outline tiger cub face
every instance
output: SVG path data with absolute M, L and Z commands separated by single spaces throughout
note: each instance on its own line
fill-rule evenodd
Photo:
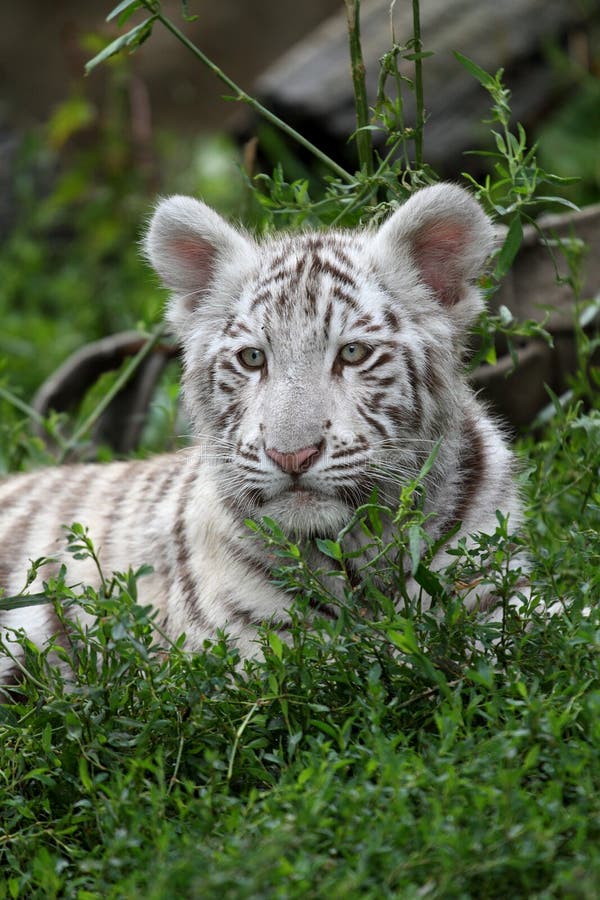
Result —
M 472 400 L 460 371 L 464 333 L 483 306 L 475 281 L 494 241 L 491 224 L 479 206 L 464 190 L 447 183 L 419 191 L 378 229 L 280 235 L 259 242 L 228 224 L 210 208 L 191 198 L 173 196 L 158 205 L 145 240 L 146 255 L 171 293 L 168 317 L 184 347 L 184 398 L 196 436 L 220 471 L 217 475 L 222 498 L 242 516 L 271 516 L 293 535 L 335 534 L 377 485 L 381 500 L 397 498 L 400 482 L 416 476 L 438 438 L 444 438 L 446 467 L 452 471 L 452 454 L 459 457 L 465 404 Z

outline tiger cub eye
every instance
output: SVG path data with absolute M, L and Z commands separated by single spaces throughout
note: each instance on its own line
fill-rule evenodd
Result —
M 365 344 L 360 342 L 354 342 L 348 344 L 341 348 L 339 355 L 340 359 L 346 364 L 355 365 L 361 362 L 369 356 L 372 349 Z
M 264 366 L 266 359 L 264 352 L 258 348 L 250 347 L 241 350 L 237 355 L 238 359 L 245 368 L 252 369 L 262 368 Z

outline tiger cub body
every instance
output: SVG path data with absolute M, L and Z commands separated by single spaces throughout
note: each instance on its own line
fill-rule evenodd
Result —
M 246 655 L 254 652 L 256 626 L 265 619 L 283 623 L 292 598 L 270 583 L 271 558 L 257 539 L 250 539 L 244 519 L 268 516 L 299 541 L 335 536 L 376 487 L 380 501 L 394 506 L 403 483 L 417 475 L 437 442 L 440 448 L 425 482 L 428 528 L 435 539 L 462 522 L 456 538 L 476 532 L 494 532 L 498 509 L 517 527 L 521 509 L 513 478 L 513 458 L 500 432 L 466 384 L 461 366 L 466 331 L 483 306 L 475 281 L 494 243 L 491 224 L 477 203 L 456 185 L 438 185 L 418 192 L 377 229 L 286 234 L 256 241 L 192 198 L 172 197 L 159 203 L 146 236 L 145 253 L 171 294 L 167 316 L 184 349 L 183 392 L 196 443 L 182 452 L 139 461 L 65 467 L 12 476 L 0 484 L 0 585 L 9 595 L 21 589 L 29 559 L 51 556 L 56 570 L 64 556 L 64 523 L 85 523 L 106 573 L 150 563 L 154 571 L 139 581 L 140 602 L 154 604 L 162 627 L 172 638 L 186 632 L 188 648 L 196 648 L 224 627 Z M 25 627 L 31 639 L 41 644 L 57 627 L 54 611 L 47 605 L 1 613 L 3 628 Z M 98 581 L 92 561 L 68 559 L 69 583 Z M 491 605 L 491 598 L 474 592 L 464 602 Z M 440 568 L 449 558 L 443 549 L 434 562 Z M 30 590 L 39 590 L 47 568 Z

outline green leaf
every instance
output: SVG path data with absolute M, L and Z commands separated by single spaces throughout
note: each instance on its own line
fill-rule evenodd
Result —
M 600 435 L 600 410 L 593 410 L 590 415 L 581 415 L 570 424 L 570 429 L 582 429 L 591 435 Z
M 135 48 L 145 41 L 150 35 L 152 31 L 152 27 L 156 17 L 153 16 L 132 29 L 130 31 L 114 40 L 92 59 L 85 64 L 85 71 L 87 75 L 100 64 L 127 47 Z
M 503 137 L 500 133 L 494 131 L 493 134 L 495 141 L 497 147 L 500 154 L 503 158 L 507 156 L 507 146 L 505 141 Z M 511 137 L 511 135 L 508 136 Z
M 50 602 L 49 597 L 43 593 L 37 593 L 29 595 L 6 597 L 0 599 L 0 609 L 5 611 L 46 604 Z
M 414 61 L 426 59 L 434 56 L 435 55 L 433 51 L 421 51 L 423 52 L 403 54 L 403 59 L 410 61 Z
M 495 346 L 492 344 L 486 352 L 484 357 L 484 361 L 490 365 L 495 365 L 497 362 L 497 352 Z
M 457 51 L 454 51 L 454 55 L 458 62 L 487 90 L 489 90 L 496 87 L 496 79 L 470 59 Z
M 128 15 L 120 20 L 119 24 L 121 24 L 131 15 L 135 12 L 137 8 L 143 8 L 142 0 L 122 0 L 109 14 L 106 18 L 107 23 L 108 22 L 112 21 L 126 11 Z
M 419 480 L 422 480 L 428 474 L 432 467 L 437 457 L 442 441 L 442 439 L 439 439 L 434 446 L 419 473 Z
M 314 769 L 309 766 L 300 772 L 297 778 L 297 783 L 298 787 L 302 787 L 314 774 Z
M 280 660 L 282 659 L 283 651 L 283 643 L 279 637 L 275 632 L 270 631 L 268 635 L 268 642 L 271 649 L 276 658 Z
M 41 742 L 44 752 L 48 754 L 50 752 L 52 744 L 52 727 L 49 721 L 44 727 L 41 738 Z
M 496 260 L 496 266 L 494 272 L 494 278 L 499 281 L 506 275 L 510 268 L 522 243 L 523 235 L 521 220 L 519 215 L 515 215 L 510 224 L 502 247 Z
M 325 555 L 337 561 L 341 561 L 343 557 L 342 551 L 340 546 L 337 542 L 327 539 L 316 538 L 316 543 L 320 551 Z
M 422 563 L 420 562 L 414 576 L 416 581 L 430 596 L 434 597 L 442 593 L 442 586 L 438 577 L 435 573 Z
M 421 551 L 422 533 L 421 528 L 417 525 L 413 525 L 409 527 L 408 532 L 409 553 L 411 561 L 411 573 L 414 577 L 420 563 Z
M 265 516 L 262 521 L 267 530 L 270 531 L 274 538 L 280 541 L 285 541 L 285 535 L 281 528 L 274 520 L 269 517 Z
M 379 508 L 373 505 L 368 508 L 367 514 L 372 533 L 377 537 L 381 537 L 383 533 L 383 526 Z
M 540 170 L 539 175 L 542 182 L 554 184 L 569 185 L 578 183 L 582 180 L 580 176 L 561 176 L 543 171 Z
M 523 771 L 528 771 L 536 765 L 540 756 L 541 748 L 539 744 L 534 744 L 528 751 L 523 762 Z
M 338 738 L 338 729 L 331 725 L 330 723 L 314 719 L 310 720 L 310 724 L 314 727 L 328 736 L 334 738 L 336 741 Z
M 61 104 L 53 114 L 48 124 L 48 139 L 53 148 L 59 148 L 75 134 L 88 126 L 94 121 L 95 111 L 94 106 L 86 99 L 79 97 L 73 97 Z
M 537 201 L 544 202 L 561 205 L 566 207 L 574 211 L 578 212 L 580 211 L 580 207 L 574 203 L 564 198 L 556 196 L 537 196 L 536 199 Z
M 386 635 L 402 652 L 411 654 L 419 652 L 418 644 L 412 624 L 409 620 L 404 620 L 403 625 L 403 630 L 393 629 L 386 629 Z
M 93 783 L 89 773 L 89 770 L 86 758 L 83 755 L 79 757 L 79 762 L 78 767 L 80 780 L 86 791 L 91 791 L 93 788 Z

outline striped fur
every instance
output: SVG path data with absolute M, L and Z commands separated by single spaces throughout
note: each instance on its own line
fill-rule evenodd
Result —
M 417 474 L 435 443 L 442 439 L 436 462 L 427 478 L 426 509 L 434 538 L 461 521 L 460 535 L 495 530 L 497 508 L 518 526 L 520 507 L 512 476 L 513 461 L 504 439 L 465 383 L 461 363 L 464 335 L 483 305 L 475 281 L 492 246 L 493 231 L 483 211 L 467 193 L 453 185 L 441 185 L 418 192 L 378 229 L 278 235 L 260 242 L 233 228 L 206 206 L 191 198 L 173 197 L 158 205 L 146 238 L 146 254 L 172 296 L 167 315 L 184 348 L 184 398 L 197 437 L 193 447 L 178 454 L 101 466 L 81 465 L 14 476 L 0 484 L 0 585 L 10 594 L 20 590 L 29 558 L 65 558 L 61 524 L 78 521 L 88 526 L 105 572 L 151 563 L 154 572 L 140 581 L 140 600 L 155 604 L 166 632 L 175 637 L 185 630 L 190 648 L 197 648 L 220 627 L 226 627 L 245 655 L 253 652 L 256 623 L 270 619 L 285 624 L 290 599 L 269 582 L 270 558 L 246 532 L 244 518 L 270 516 L 299 539 L 335 535 L 377 485 L 381 501 L 393 505 L 403 482 Z M 46 607 L 37 607 L 3 614 L 3 627 L 25 626 L 33 640 L 42 643 L 56 623 Z M 69 582 L 94 582 L 98 577 L 90 560 L 69 560 Z M 436 562 L 440 567 L 449 559 L 443 551 Z

